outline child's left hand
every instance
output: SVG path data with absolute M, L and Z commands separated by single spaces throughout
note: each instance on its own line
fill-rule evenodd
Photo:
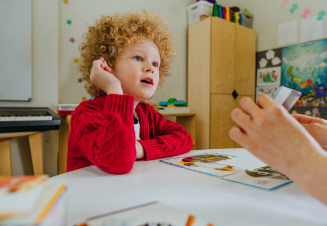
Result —
M 143 159 L 145 156 L 143 147 L 136 139 L 136 159 Z

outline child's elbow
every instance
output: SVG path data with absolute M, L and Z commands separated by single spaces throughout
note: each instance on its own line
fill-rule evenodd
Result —
M 113 167 L 114 166 L 110 167 L 106 167 L 106 168 L 101 167 L 101 170 L 109 174 L 115 174 L 119 175 L 121 174 L 125 174 L 129 173 L 132 169 L 134 164 L 134 162 L 129 162 L 131 163 L 125 163 L 122 165 L 117 165 Z
M 108 173 L 115 174 L 119 174 L 117 175 L 122 174 L 126 174 L 130 172 L 132 170 L 133 166 L 132 164 L 130 167 L 125 167 L 120 169 L 116 169 L 111 172 Z

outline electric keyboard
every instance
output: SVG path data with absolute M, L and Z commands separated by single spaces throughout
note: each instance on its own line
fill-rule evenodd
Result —
M 48 108 L 31 108 L 9 107 L 0 107 L 0 133 L 21 132 L 41 131 L 54 130 L 58 130 L 61 123 L 60 117 L 54 112 Z

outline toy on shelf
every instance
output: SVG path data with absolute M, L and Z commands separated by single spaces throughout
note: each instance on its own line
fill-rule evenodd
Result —
M 213 8 L 213 11 L 212 16 L 213 16 L 216 17 L 214 16 L 219 17 L 219 10 L 218 5 L 215 1 Z
M 180 113 L 189 113 L 189 109 L 186 102 L 182 100 L 176 100 L 176 98 L 171 98 L 166 102 L 159 102 L 159 113 L 173 114 Z
M 220 5 L 222 4 L 217 4 L 216 1 L 213 5 L 212 16 L 214 17 L 218 17 L 237 24 L 242 25 L 249 28 L 252 28 L 252 25 L 253 17 L 246 8 L 244 11 L 241 11 L 239 7 L 235 6 L 231 7 L 227 7 Z
M 176 100 L 176 98 L 171 98 L 166 102 L 159 102 L 159 106 L 168 107 L 172 107 L 187 106 L 187 103 L 185 101 L 181 100 Z
M 79 104 L 58 104 L 58 111 L 57 109 L 58 115 L 71 115 L 72 113 L 78 105 Z

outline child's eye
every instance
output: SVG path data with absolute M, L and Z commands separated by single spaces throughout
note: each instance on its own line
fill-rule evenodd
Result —
M 142 58 L 139 56 L 135 56 L 134 59 L 138 61 L 142 61 Z
M 158 63 L 157 62 L 153 62 L 152 64 L 154 67 L 158 67 Z

